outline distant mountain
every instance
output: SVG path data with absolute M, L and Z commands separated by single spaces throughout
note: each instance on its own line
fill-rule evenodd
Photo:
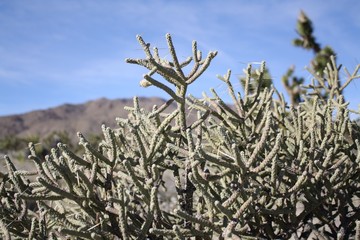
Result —
M 85 134 L 96 133 L 101 133 L 101 124 L 111 127 L 116 127 L 115 117 L 121 117 L 126 118 L 128 115 L 128 111 L 124 110 L 124 106 L 133 106 L 133 99 L 119 99 L 111 100 L 104 98 L 96 100 L 87 102 L 83 104 L 66 104 L 45 110 L 38 110 L 23 114 L 0 117 L 0 139 L 6 136 L 12 136 L 25 137 L 37 135 L 45 137 L 55 131 L 67 131 L 71 137 L 75 137 L 77 132 L 79 131 Z M 151 110 L 154 104 L 160 106 L 166 101 L 162 99 L 154 97 L 155 98 L 139 98 L 140 106 L 147 110 Z M 170 106 L 173 110 L 174 106 Z

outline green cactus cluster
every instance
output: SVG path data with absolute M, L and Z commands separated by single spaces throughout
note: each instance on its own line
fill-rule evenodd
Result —
M 230 80 L 231 72 L 219 77 L 228 87 L 233 104 L 226 104 L 212 88 L 212 96 L 205 95 L 200 99 L 187 95 L 187 89 L 207 68 L 217 52 L 210 52 L 204 59 L 194 40 L 192 47 L 192 56 L 182 62 L 178 60 L 171 36 L 167 33 L 166 37 L 172 61 L 165 60 L 160 57 L 157 48 L 151 49 L 141 36 L 136 36 L 147 57 L 143 59 L 126 59 L 128 63 L 140 65 L 150 70 L 139 84 L 144 87 L 155 86 L 166 92 L 171 99 L 161 106 L 154 106 L 151 111 L 144 110 L 135 96 L 133 106 L 125 108 L 130 112 L 127 119 L 116 119 L 119 128 L 112 129 L 103 125 L 103 140 L 97 145 L 90 144 L 82 133 L 78 133 L 79 143 L 83 149 L 82 155 L 75 154 L 66 144 L 60 143 L 45 157 L 40 156 L 34 144 L 29 144 L 29 159 L 34 165 L 34 171 L 25 171 L 17 168 L 8 156 L 3 157 L 8 170 L 2 173 L 0 185 L 0 232 L 3 239 L 223 239 L 306 239 L 311 237 L 318 239 L 360 239 L 360 128 L 349 116 L 350 111 L 341 91 L 353 80 L 360 77 L 358 73 L 360 66 L 347 76 L 343 85 L 338 84 L 338 68 L 333 58 L 322 76 L 314 75 L 315 80 L 328 83 L 322 87 L 328 94 L 326 99 L 317 94 L 319 87 L 311 84 L 305 88 L 302 102 L 295 106 L 287 104 L 283 96 L 273 86 L 261 88 L 265 72 L 265 63 L 254 73 L 251 65 L 247 66 L 243 94 L 235 90 Z M 171 112 L 166 111 L 170 104 L 177 104 L 177 109 Z M 169 198 L 162 196 L 173 188 L 174 196 Z M 189 118 L 189 111 L 196 112 L 196 121 Z M 184 73 L 184 67 L 191 69 L 189 73 Z M 250 85 L 255 77 L 258 84 Z M 164 80 L 157 80 L 154 76 L 161 76 Z
M 313 73 L 313 75 L 318 77 L 313 80 L 313 86 L 317 86 L 317 94 L 323 98 L 327 98 L 329 93 L 326 89 L 327 87 L 326 78 L 325 80 L 324 75 L 329 67 L 329 64 L 330 59 L 333 58 L 332 61 L 335 61 L 336 54 L 334 50 L 329 46 L 321 47 L 320 43 L 317 42 L 315 37 L 313 33 L 314 31 L 312 22 L 305 13 L 301 11 L 298 18 L 296 31 L 299 37 L 293 40 L 293 45 L 304 49 L 313 52 L 314 57 L 311 61 L 310 66 L 308 70 Z M 293 65 L 287 71 L 282 78 L 282 81 L 284 85 L 286 90 L 290 97 L 291 104 L 296 105 L 302 101 L 302 97 L 305 93 L 301 86 L 305 81 L 304 77 L 299 77 L 293 76 L 295 68 Z M 319 81 L 318 78 L 322 78 L 324 81 Z M 337 77 L 336 81 L 339 81 L 339 78 Z M 330 67 L 336 65 L 332 64 Z M 340 69 L 341 65 L 337 67 Z

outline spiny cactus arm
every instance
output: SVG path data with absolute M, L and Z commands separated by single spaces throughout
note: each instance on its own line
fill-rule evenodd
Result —
M 15 173 L 17 170 L 15 166 L 8 155 L 5 155 L 4 157 L 8 171 L 9 176 L 11 180 L 18 192 L 22 192 L 26 191 L 27 187 L 24 182 L 21 176 L 15 174 Z
M 187 128 L 186 131 L 186 136 L 188 143 L 188 154 L 190 158 L 189 159 L 189 160 L 193 160 L 195 147 L 193 139 L 192 132 L 190 128 Z
M 83 133 L 78 132 L 78 134 L 77 134 L 80 140 L 79 143 L 80 144 L 88 151 L 93 155 L 100 160 L 104 162 L 108 165 L 112 167 L 113 167 L 114 163 L 98 151 L 86 140 L 82 134 Z M 90 166 L 87 166 L 90 168 L 91 165 L 91 163 L 88 163 Z
M 50 178 L 52 182 L 56 182 L 55 177 L 56 179 L 56 176 L 54 172 L 52 170 L 52 166 L 49 162 L 49 160 L 50 156 L 48 155 L 45 156 L 45 161 L 41 164 L 45 174 Z
M 277 108 L 278 112 L 280 110 L 285 110 L 287 104 L 285 100 L 284 94 L 279 92 L 276 88 L 272 88 L 278 97 L 280 99 L 276 100 L 274 98 L 273 102 L 276 103 L 278 103 L 278 110 Z
M 257 74 L 257 80 L 256 78 L 257 84 L 256 90 L 255 92 L 251 97 L 255 99 L 257 99 L 257 98 L 264 87 L 263 88 L 262 83 L 264 80 L 264 76 L 266 68 L 265 65 L 265 61 L 262 61 L 260 66 L 260 70 L 257 69 L 255 73 Z
M 356 234 L 355 235 L 355 239 L 360 239 L 360 220 L 357 220 L 356 222 L 356 226 L 355 230 Z
M 231 219 L 233 214 L 233 212 L 227 208 L 222 205 L 220 201 L 215 201 L 214 204 L 217 209 L 225 216 L 226 216 L 227 219 Z
M 236 202 L 240 196 L 240 191 L 238 191 L 238 189 L 233 188 L 234 190 L 230 197 L 228 197 L 228 199 L 222 203 L 222 206 L 226 208 L 228 208 L 234 204 L 238 203 Z
M 208 169 L 203 170 L 199 164 L 200 163 L 199 161 L 195 161 L 193 165 L 192 163 L 192 175 L 194 180 L 199 184 L 208 192 L 212 195 L 212 198 L 218 201 L 222 200 L 221 199 L 221 197 L 217 191 L 216 187 L 213 186 L 215 185 L 211 183 L 215 181 L 214 179 L 211 179 L 210 172 Z
M 29 233 L 28 239 L 30 240 L 31 239 L 35 239 L 35 233 L 36 225 L 37 221 L 36 223 L 36 219 L 37 218 L 33 217 L 31 223 L 31 227 Z
M 245 77 L 244 88 L 244 100 L 243 98 L 244 105 L 247 105 L 249 98 L 248 100 L 249 94 L 249 87 L 251 76 L 252 69 L 252 65 L 250 64 L 249 64 L 246 69 L 243 70 L 246 75 Z
M 121 239 L 130 239 L 131 234 L 132 235 L 137 235 L 139 231 L 140 230 L 136 228 L 131 224 L 126 221 L 127 218 L 126 213 L 126 206 L 124 206 L 124 203 L 119 204 L 118 201 L 120 200 L 116 199 L 117 200 L 113 199 L 110 201 L 114 201 L 116 202 L 114 208 L 109 205 L 104 209 L 110 213 L 108 214 L 113 214 L 119 218 L 118 223 L 120 231 L 121 232 L 116 235 L 123 238 Z
M 189 128 L 190 130 L 196 129 L 196 139 L 197 139 L 195 143 L 195 151 L 198 152 L 198 151 L 201 147 L 203 144 L 204 139 L 203 136 L 203 129 L 205 126 L 205 121 L 209 115 L 209 112 L 207 111 L 204 113 L 203 114 L 199 111 L 197 111 L 197 120 L 190 125 Z
M 358 73 L 360 69 L 360 64 L 358 65 L 357 65 L 355 69 L 351 75 L 350 73 L 344 66 L 344 70 L 347 76 L 347 80 L 346 81 L 340 88 L 340 92 L 341 92 L 355 79 L 356 79 L 360 78 L 360 74 L 358 74 Z
M 234 158 L 231 155 L 232 153 L 230 149 L 231 149 L 230 147 L 233 142 L 233 140 L 232 140 L 235 136 L 235 134 L 232 134 L 232 132 L 222 127 L 218 127 L 218 133 L 220 144 L 218 152 L 221 154 L 225 155 L 223 156 L 227 156 L 232 159 Z
M 159 49 L 157 47 L 153 47 L 153 50 L 154 58 L 157 62 L 161 62 L 160 61 Z
M 152 228 L 148 231 L 152 234 L 160 236 L 172 237 L 176 237 L 176 233 L 172 230 L 166 229 L 162 229 Z
M 193 59 L 192 57 L 187 57 L 184 61 L 180 63 L 180 67 L 183 68 L 190 64 Z
M 331 95 L 331 93 L 336 94 L 336 96 L 337 98 L 341 92 L 340 91 L 340 87 L 339 70 L 341 67 L 341 65 L 338 67 L 335 61 L 335 56 L 333 55 L 331 56 L 330 57 L 330 61 L 326 64 L 326 68 L 324 69 L 324 73 L 328 78 L 329 87 L 331 87 L 331 90 L 330 94 L 329 98 L 332 99 L 335 97 L 335 96 Z
M 332 55 L 329 62 L 324 67 L 323 73 L 317 73 L 315 68 L 305 68 L 315 77 L 312 80 L 312 84 L 304 87 L 313 90 L 313 92 L 306 94 L 310 96 L 312 95 L 316 95 L 325 100 L 328 99 L 333 99 L 339 97 L 341 94 L 343 89 L 354 79 L 358 77 L 351 78 L 353 77 L 348 78 L 347 82 L 340 87 L 339 71 L 341 66 L 337 66 L 335 61 L 335 57 Z M 315 83 L 315 78 L 320 85 L 318 87 Z
M 128 137 L 133 135 L 129 134 L 130 127 L 129 126 L 131 123 L 128 121 L 127 121 L 121 126 L 122 130 L 118 132 L 116 137 L 119 142 L 119 146 L 120 148 L 118 156 L 118 158 L 123 159 L 127 157 L 127 153 L 133 153 L 136 146 L 134 146 L 132 137 Z M 151 135 L 153 134 L 153 130 L 151 130 Z M 130 156 L 134 158 L 136 156 Z M 119 118 L 116 120 L 119 121 Z
M 91 240 L 92 239 L 102 239 L 101 236 L 97 235 L 97 234 L 93 236 L 94 235 L 90 232 L 87 232 L 82 230 L 78 231 L 78 230 L 63 228 L 59 228 L 59 230 L 58 230 L 62 235 L 75 237 L 78 238 L 82 238 Z
M 293 186 L 289 189 L 288 188 L 288 193 L 292 193 L 299 190 L 302 185 L 306 182 L 308 173 L 305 171 L 304 171 L 301 176 L 299 176 L 297 180 Z
M 49 183 L 44 179 L 41 177 L 37 177 L 37 181 L 42 184 L 42 185 L 50 190 L 50 191 L 65 197 L 71 200 L 72 200 L 80 205 L 82 200 L 85 200 L 85 197 L 79 196 L 61 189 L 59 187 L 55 186 L 50 183 Z
M 178 225 L 174 225 L 173 228 L 174 231 L 177 239 L 181 240 L 185 240 L 186 239 L 184 235 L 183 237 L 182 231 L 181 233 L 180 228 Z
M 57 201 L 62 200 L 66 198 L 66 196 L 60 195 L 39 194 L 33 193 L 29 194 L 23 193 L 17 193 L 17 195 L 20 199 L 36 201 L 42 200 L 40 201 Z
M 315 179 L 318 180 L 321 178 L 324 173 L 324 172 L 328 166 L 330 162 L 330 160 L 334 158 L 334 148 L 330 148 L 327 153 L 326 157 L 319 168 L 319 169 L 316 175 L 315 174 Z M 319 160 L 315 160 L 315 165 L 319 165 L 320 163 L 316 162 Z
M 215 108 L 220 110 L 217 113 L 214 111 L 211 112 L 211 116 L 212 115 L 220 120 L 222 124 L 233 131 L 235 131 L 237 130 L 239 125 L 243 123 L 243 121 L 242 120 L 238 120 L 234 118 L 228 116 L 226 112 L 216 104 L 213 102 L 212 101 L 212 105 L 217 107 Z
M 271 115 L 270 113 L 265 116 L 266 120 L 265 125 L 263 129 L 261 137 L 258 143 L 256 144 L 254 149 L 249 159 L 248 158 L 247 166 L 251 166 L 254 162 L 256 159 L 256 158 L 260 151 L 261 152 L 265 145 L 267 137 L 268 137 L 270 129 L 271 121 Z
M 17 208 L 19 212 L 20 210 L 20 214 L 18 214 L 17 218 L 20 220 L 24 220 L 26 217 L 28 213 L 28 204 L 26 200 L 18 198 L 15 197 L 14 202 L 16 202 Z
M 185 86 L 185 84 L 182 80 L 180 76 L 178 76 L 176 72 L 173 68 L 173 64 L 168 62 L 165 60 L 163 59 L 159 61 L 161 62 L 157 62 L 153 59 L 148 60 L 153 64 L 154 68 L 150 69 L 152 70 L 146 75 L 151 76 L 153 73 L 153 71 L 157 73 L 170 83 L 178 88 Z
M 202 149 L 199 149 L 199 156 L 203 159 L 215 164 L 222 166 L 226 168 L 234 169 L 239 169 L 239 166 L 233 163 L 231 163 L 227 161 L 222 159 L 221 156 L 210 153 L 211 152 L 206 153 L 206 151 Z M 234 158 L 234 162 L 236 161 Z
M 162 105 L 155 110 L 149 114 L 149 118 L 152 118 L 158 114 L 162 113 L 165 110 L 174 102 L 174 99 L 170 99 L 168 100 Z
M 328 91 L 328 87 L 326 83 L 327 81 L 325 77 L 321 74 L 317 74 L 314 69 L 307 67 L 304 68 L 311 73 L 313 77 L 312 82 L 312 84 L 308 86 L 310 88 L 314 90 L 318 95 L 320 97 L 322 96 L 320 90 L 322 89 L 326 91 Z M 321 85 L 317 86 L 316 87 L 315 81 L 316 79 L 319 84 Z
M 139 126 L 132 126 L 131 130 L 130 128 L 130 133 L 134 134 L 133 135 L 137 146 L 144 166 L 142 167 L 145 167 L 144 170 L 146 170 L 148 172 L 145 166 L 146 166 L 148 162 L 147 153 L 149 151 L 148 147 L 145 142 L 143 142 L 139 134 Z
M 337 182 L 336 182 L 338 179 L 340 175 L 339 175 L 341 170 L 339 169 L 341 168 L 336 168 L 336 169 L 332 175 L 330 179 L 330 183 L 335 185 Z
M 107 127 L 103 124 L 102 126 L 102 130 L 106 141 L 107 145 L 111 147 L 111 150 L 109 154 L 108 153 L 111 162 L 115 162 L 116 158 L 117 160 L 118 152 L 118 148 L 116 139 L 114 131 L 111 128 Z
M 162 117 L 161 119 L 159 114 L 156 118 L 151 119 L 147 117 L 141 117 L 141 121 L 139 125 L 139 129 L 138 130 L 141 141 L 144 143 L 145 150 L 148 152 L 149 151 L 150 141 L 154 132 L 156 132 L 157 127 L 161 125 L 161 123 L 160 119 L 163 120 Z M 151 114 L 146 112 L 147 116 Z M 167 116 L 167 115 L 168 114 L 164 115 Z
M 81 180 L 81 185 L 85 188 L 86 192 L 86 197 L 89 198 L 94 198 L 94 191 L 95 187 L 94 183 L 90 181 L 88 177 L 84 174 L 83 170 L 79 169 L 77 169 L 76 171 L 77 177 L 78 175 Z
M 325 125 L 325 136 L 328 137 L 332 137 L 330 136 L 333 130 L 333 126 L 334 126 L 332 119 L 333 114 L 334 110 L 334 108 L 331 100 L 328 100 L 325 109 L 325 121 L 326 121 L 324 125 Z
M 218 76 L 218 78 L 226 83 L 227 85 L 228 90 L 233 102 L 234 103 L 236 108 L 238 112 L 238 117 L 239 115 L 241 119 L 242 118 L 244 117 L 244 106 L 242 105 L 242 101 L 239 101 L 235 95 L 235 92 L 232 84 L 231 83 L 230 79 L 231 73 L 231 71 L 230 68 L 224 76 Z M 240 98 L 241 100 L 241 96 L 239 96 Z
M 215 206 L 215 200 L 221 201 L 220 200 L 220 198 L 215 199 L 214 196 L 211 195 L 206 187 L 207 186 L 202 184 L 193 176 L 195 175 L 194 172 L 190 172 L 188 175 L 189 178 L 192 183 L 193 183 L 197 190 L 199 190 L 206 202 L 208 208 L 208 212 L 209 218 L 212 218 L 213 214 L 213 212 L 212 212 Z
M 10 233 L 8 229 L 7 224 L 4 223 L 2 219 L 0 219 L 0 229 L 2 233 L 2 235 L 4 239 L 5 240 L 11 240 L 11 238 Z
M 149 210 L 147 214 L 146 219 L 142 226 L 140 231 L 139 236 L 137 239 L 142 240 L 146 238 L 146 234 L 149 230 L 150 227 L 153 222 L 156 209 L 156 206 L 155 206 L 157 203 L 156 198 L 157 200 L 157 187 L 152 187 L 150 197 L 150 203 Z
M 193 210 L 193 198 L 195 190 L 194 184 L 190 181 L 189 175 L 192 171 L 193 169 L 192 165 L 194 164 L 194 150 L 195 148 L 192 136 L 192 133 L 190 128 L 186 128 L 186 133 L 188 148 L 188 156 L 185 161 L 185 169 L 184 167 L 185 175 L 185 181 L 184 185 L 185 185 L 184 191 L 185 191 L 184 195 L 185 204 L 184 208 L 185 210 L 188 214 L 192 214 Z M 185 224 L 185 228 L 192 228 L 192 224 L 191 222 L 185 221 L 184 226 Z
M 210 111 L 206 110 L 198 119 L 189 126 L 189 129 L 194 129 L 201 125 L 206 120 L 210 114 Z
M 157 63 L 155 58 L 152 57 L 149 48 L 149 44 L 145 44 L 145 43 L 139 35 L 138 38 L 139 42 L 143 47 L 148 59 L 144 60 L 139 60 L 129 59 L 125 60 L 130 63 L 136 63 L 144 66 L 151 70 L 151 73 L 144 76 L 145 80 L 151 83 L 151 81 L 156 84 L 165 91 L 173 97 L 177 103 L 179 111 L 179 114 L 177 118 L 177 124 L 180 128 L 181 132 L 184 133 L 187 126 L 186 122 L 185 109 L 185 99 L 187 88 L 187 86 L 197 79 L 206 69 L 210 63 L 212 59 L 216 56 L 216 52 L 210 52 L 207 58 L 202 62 L 198 62 L 203 67 L 197 70 L 192 76 L 186 79 L 181 69 L 182 64 L 179 64 L 170 35 L 166 35 L 170 51 L 174 60 L 174 63 L 168 63 L 164 61 L 160 61 L 160 63 Z M 150 74 L 151 76 L 155 72 L 161 75 L 170 83 L 176 85 L 176 91 L 174 95 L 173 92 L 170 88 L 163 84 L 151 78 Z
M 253 197 L 251 195 L 241 206 L 236 212 L 231 219 L 232 219 L 227 226 L 224 232 L 223 236 L 226 234 L 232 233 L 233 232 L 235 228 L 238 223 L 239 219 L 243 217 L 242 216 L 246 209 L 250 206 L 253 201 Z
M 233 143 L 231 146 L 232 149 L 236 159 L 236 162 L 241 171 L 242 174 L 245 174 L 247 170 L 246 162 L 242 161 L 245 159 L 243 159 L 236 143 Z
M 265 159 L 256 167 L 254 168 L 250 168 L 250 171 L 257 173 L 258 173 L 266 167 L 270 161 L 274 158 L 276 158 L 276 155 L 280 147 L 281 140 L 282 136 L 281 132 L 279 133 L 278 133 L 275 140 L 275 144 L 272 148 L 270 152 L 266 155 Z
M 39 187 L 37 188 L 33 188 L 31 192 L 32 196 L 34 194 L 39 194 L 44 193 L 49 191 L 45 188 L 47 187 Z
M 287 129 L 292 132 L 296 132 L 294 124 L 297 124 L 293 122 L 292 123 L 292 118 L 288 117 L 284 118 L 283 119 L 283 124 L 285 128 L 286 129 Z M 313 133 L 315 132 L 313 131 L 312 131 Z M 291 104 L 290 107 L 292 106 Z
M 16 176 L 15 175 L 15 171 L 16 173 L 17 169 L 13 162 L 11 160 L 9 156 L 8 155 L 4 155 L 3 158 L 5 159 L 6 165 L 8 169 L 8 172 L 11 178 L 11 175 L 13 175 L 12 177 Z
M 120 208 L 119 211 L 119 216 L 120 228 L 122 235 L 122 236 L 124 240 L 128 239 L 128 235 L 127 231 L 128 225 L 126 219 L 126 213 L 125 202 L 124 197 L 125 197 L 124 193 L 124 189 L 122 187 L 119 191 L 118 189 L 118 193 L 121 203 L 116 205 Z
M 183 161 L 180 161 L 178 157 L 177 156 L 181 157 L 186 156 L 187 156 L 188 150 L 181 147 L 179 147 L 173 143 L 167 143 L 166 145 L 167 149 L 168 149 L 174 153 L 174 154 L 178 154 L 177 155 L 173 160 L 176 165 L 180 168 L 183 168 L 185 166 Z
M 179 63 L 177 55 L 172 41 L 171 35 L 168 32 L 166 35 L 166 38 L 169 50 L 173 60 L 173 64 L 176 72 L 178 76 L 180 76 L 182 80 L 182 82 L 185 82 L 186 80 L 185 76 L 183 72 Z
M 75 224 L 71 222 L 71 219 L 73 218 L 69 218 L 65 215 L 67 214 L 61 213 L 59 212 L 52 207 L 46 204 L 42 201 L 38 203 L 40 204 L 39 205 L 42 209 L 42 210 L 46 212 L 46 213 L 49 217 L 57 222 L 57 224 L 60 224 L 60 226 L 69 228 L 74 229 L 76 229 L 83 226 L 77 224 L 79 224 L 80 223 Z
M 307 113 L 306 111 L 302 111 L 301 113 L 301 109 L 298 105 L 297 110 L 297 125 L 296 140 L 296 144 L 299 145 L 301 140 L 303 139 L 304 127 L 304 115 L 308 114 Z
M 141 36 L 140 35 L 136 35 L 136 38 L 141 46 L 142 46 L 147 58 L 149 59 L 153 58 L 153 57 L 150 50 L 150 43 L 145 43 L 145 42 Z M 156 53 L 156 57 L 158 57 L 158 51 L 154 52 Z
M 296 110 L 294 105 L 290 105 L 290 109 L 289 114 L 290 112 L 292 122 L 294 127 L 295 133 L 298 132 L 298 124 L 297 117 L 296 113 L 298 113 L 294 110 Z
M 67 145 L 62 143 L 58 143 L 57 146 L 62 152 L 65 158 L 69 159 L 68 160 L 72 159 L 76 161 L 78 164 L 83 165 L 87 167 L 91 167 L 91 163 L 90 163 L 79 157 L 71 151 L 70 150 Z
M 349 111 L 347 108 L 344 112 L 342 119 L 341 124 L 339 122 L 340 129 L 338 129 L 339 131 L 339 138 L 343 138 L 344 135 L 345 137 L 345 131 L 348 130 L 349 132 L 349 134 L 352 130 L 351 125 L 349 128 L 349 121 L 350 123 L 349 115 Z
M 272 110 L 272 105 L 271 101 L 269 101 L 265 104 L 261 105 L 260 106 L 261 102 L 260 100 L 259 108 L 257 109 L 257 113 L 253 115 L 254 121 L 255 132 L 253 131 L 252 130 L 252 134 L 257 133 L 255 134 L 260 134 L 265 125 L 267 118 L 266 120 L 266 116 L 270 113 L 269 112 L 273 112 Z M 276 119 L 274 117 L 274 114 L 272 113 L 272 119 Z M 246 136 L 244 133 L 244 137 Z
M 184 81 L 182 79 L 173 68 L 174 64 L 172 62 L 171 64 L 165 61 L 166 60 L 161 60 L 158 55 L 158 52 L 156 52 L 156 58 L 153 57 L 150 50 L 150 44 L 145 44 L 145 43 L 143 39 L 140 35 L 137 35 L 137 39 L 141 46 L 142 46 L 147 57 L 146 59 L 133 59 L 127 58 L 125 61 L 128 63 L 137 64 L 143 66 L 147 68 L 151 71 L 149 75 L 151 76 L 152 74 L 156 72 L 160 74 L 162 76 L 168 81 L 178 87 L 184 85 Z
M 161 120 L 160 116 L 161 116 L 163 110 L 158 111 L 160 110 L 158 109 L 166 109 L 168 107 L 167 104 L 169 101 L 168 99 L 168 101 L 161 105 L 160 108 L 156 105 L 153 106 L 152 111 L 148 116 L 149 119 L 153 119 L 154 122 L 156 126 L 159 126 L 161 124 Z M 170 105 L 174 100 L 174 99 L 169 99 L 171 100 L 173 101 L 168 105 Z
M 178 229 L 180 233 L 183 237 L 206 237 L 208 234 L 209 233 L 201 231 L 194 229 L 187 229 L 181 228 L 179 227 Z M 161 236 L 172 237 L 176 237 L 177 235 L 173 228 L 172 230 L 167 229 L 163 229 L 151 228 L 149 232 L 152 234 Z
M 140 108 L 139 102 L 139 98 L 136 96 L 134 96 L 133 99 L 133 107 L 128 106 L 124 106 L 124 109 L 130 112 L 134 115 L 136 120 L 140 120 L 141 114 L 143 111 L 144 113 L 143 109 Z M 127 118 L 126 120 L 128 120 Z
M 226 112 L 227 117 L 231 119 L 231 120 L 238 121 L 236 122 L 242 123 L 242 121 L 240 121 L 244 118 L 239 115 L 233 110 L 221 99 L 213 88 L 210 89 L 210 90 L 213 94 L 216 100 L 216 104 L 223 110 Z M 231 115 L 231 118 L 230 117 Z
M 189 110 L 195 109 L 200 111 L 202 112 L 211 111 L 211 109 L 205 102 L 205 100 L 202 100 L 198 99 L 192 95 L 190 93 L 186 99 L 187 103 L 189 106 Z M 205 94 L 204 92 L 203 94 Z
M 51 182 L 52 184 L 56 184 L 56 183 L 51 175 L 52 174 L 48 171 L 47 171 L 50 175 L 46 174 L 46 170 L 45 172 L 44 169 L 41 163 L 42 159 L 41 161 L 36 155 L 29 155 L 28 158 L 29 159 L 34 161 L 35 165 L 39 175 L 45 179 L 46 179 L 47 182 Z
M 179 110 L 177 109 L 164 119 L 163 121 L 157 129 L 152 138 L 150 143 L 149 152 L 147 158 L 150 158 L 150 156 L 155 154 L 155 150 L 154 152 L 157 142 L 158 144 L 158 139 L 159 139 L 161 134 L 165 131 L 165 129 L 169 127 L 171 121 L 179 114 Z
M 206 112 L 209 111 L 210 115 L 211 115 L 222 121 L 223 124 L 227 126 L 231 126 L 233 129 L 237 129 L 236 128 L 232 123 L 227 120 L 225 114 L 221 113 L 218 112 L 209 106 L 194 98 L 193 96 L 189 96 L 187 99 L 187 100 L 190 105 L 192 109 L 196 109 L 202 112 Z M 209 100 L 210 104 L 214 104 L 214 107 L 220 111 L 220 108 L 216 105 L 215 105 L 213 101 Z M 205 97 L 206 99 L 210 99 L 206 96 Z
M 175 169 L 174 167 L 173 173 L 175 189 L 176 190 L 178 203 L 181 209 L 184 210 L 185 208 L 185 202 L 183 194 L 183 187 L 181 181 L 181 179 L 179 173 L 179 169 L 181 169 L 180 167 L 176 167 Z
M 144 202 L 148 205 L 150 204 L 150 195 L 148 191 L 139 180 L 135 173 L 133 168 L 128 160 L 124 160 L 123 163 L 124 166 L 128 172 L 128 173 L 131 177 L 134 183 L 138 189 L 141 193 L 143 197 Z
M 200 216 L 195 217 L 195 216 L 190 215 L 183 211 L 179 209 L 175 209 L 174 212 L 174 214 L 186 220 L 191 222 L 200 224 L 200 226 L 209 228 L 211 230 L 220 234 L 222 233 L 221 228 L 213 223 L 205 219 Z
M 92 165 L 90 172 L 89 181 L 92 183 L 94 183 L 97 177 L 97 172 L 99 168 L 97 161 L 96 163 L 95 161 Z
M 251 103 L 249 103 L 246 105 L 245 106 L 246 111 L 245 112 L 245 120 L 250 118 L 251 119 L 255 118 L 254 117 L 253 115 L 256 110 L 259 110 L 262 108 L 265 101 L 264 101 L 265 99 L 264 98 L 260 98 L 260 101 L 257 100 Z M 262 111 L 258 111 L 260 112 Z
M 217 53 L 217 51 L 212 51 L 210 52 L 209 52 L 206 58 L 203 62 L 200 62 L 201 68 L 202 69 L 198 69 L 190 78 L 186 80 L 186 82 L 188 85 L 194 82 L 197 78 L 204 73 L 204 72 L 209 66 L 212 60 L 216 57 Z
M 193 57 L 190 57 L 191 60 L 194 60 L 194 65 L 191 71 L 188 73 L 187 78 L 188 79 L 192 77 L 198 70 L 200 66 L 200 62 L 202 58 L 202 54 L 201 51 L 198 51 L 197 44 L 196 40 L 195 42 L 194 40 L 192 43 L 192 51 Z
M 40 209 L 38 220 L 38 227 L 39 231 L 38 232 L 41 238 L 46 238 L 48 229 L 47 224 L 45 217 L 47 213 L 46 209 L 45 211 L 44 211 Z
M 360 165 L 360 141 L 359 139 L 355 139 L 355 141 L 357 152 L 355 162 L 356 163 Z
M 143 78 L 150 83 L 155 86 L 163 90 L 171 96 L 176 102 L 180 102 L 181 100 L 181 98 L 170 88 L 164 84 L 158 81 L 153 78 L 148 74 L 144 74 L 146 75 L 143 75 Z M 142 83 L 142 87 L 144 84 L 145 83 Z
M 73 173 L 67 164 L 64 163 L 66 162 L 63 156 L 60 156 L 59 159 L 59 163 L 58 163 L 51 158 L 49 157 L 47 162 L 50 166 L 51 165 L 53 173 L 58 177 L 59 177 L 63 180 L 64 180 L 67 186 L 67 188 L 71 193 L 73 190 L 73 184 L 75 180 L 76 182 L 75 176 L 74 178 Z
M 299 78 L 295 76 L 293 76 L 295 68 L 294 66 L 291 66 L 283 76 L 282 78 L 282 82 L 286 90 L 286 91 L 290 98 L 290 102 L 292 105 L 296 105 L 300 103 L 302 99 L 301 96 L 305 91 L 301 89 L 301 87 L 305 79 L 301 77 L 302 78 Z M 317 88 L 313 88 L 316 93 L 321 97 L 321 93 L 317 91 L 319 90 Z M 312 85 L 315 86 L 315 82 L 312 82 Z M 291 84 L 290 84 L 289 80 L 291 77 Z
M 338 122 L 338 126 L 341 126 L 343 122 L 348 115 L 349 109 L 347 109 L 348 105 L 350 104 L 349 102 L 345 102 L 344 99 L 343 94 L 336 99 L 337 100 L 332 99 L 332 103 L 334 104 L 334 108 L 338 109 L 337 110 L 336 118 L 336 122 Z M 341 130 L 338 127 L 337 131 Z
M 169 166 L 165 164 L 165 165 L 163 164 L 163 160 L 167 158 L 167 152 L 170 149 L 166 148 L 166 142 L 169 141 L 169 136 L 166 136 L 165 134 L 161 134 L 157 142 L 153 151 L 153 154 L 149 155 L 149 159 L 151 159 L 152 160 L 148 162 L 148 164 L 155 163 L 160 165 L 163 166 L 167 166 L 166 168 Z M 171 134 L 168 132 L 167 132 L 166 134 Z

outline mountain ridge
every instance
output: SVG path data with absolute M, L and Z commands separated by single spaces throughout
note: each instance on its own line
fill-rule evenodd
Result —
M 104 124 L 110 127 L 116 127 L 115 117 L 127 118 L 129 112 L 123 108 L 126 106 L 133 106 L 133 99 L 127 98 L 110 99 L 104 98 L 100 98 L 95 100 L 91 100 L 81 104 L 71 104 L 67 103 L 54 107 L 43 110 L 36 110 L 25 113 L 5 116 L 0 117 L 0 138 L 11 136 L 22 137 L 36 136 L 45 137 L 55 131 L 67 131 L 70 137 L 75 137 L 77 132 L 79 131 L 85 134 L 95 133 L 96 134 L 101 132 L 101 125 Z M 166 102 L 164 99 L 157 97 L 139 97 L 140 107 L 150 111 L 154 105 L 161 105 Z

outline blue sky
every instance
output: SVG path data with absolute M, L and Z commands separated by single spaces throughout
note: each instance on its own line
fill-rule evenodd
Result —
M 233 75 L 232 80 L 234 85 L 238 85 L 238 77 L 249 62 L 257 63 L 265 59 L 277 89 L 285 93 L 281 83 L 281 77 L 292 63 L 296 66 L 296 74 L 310 80 L 311 76 L 304 68 L 313 57 L 312 53 L 292 46 L 291 41 L 297 36 L 295 30 L 296 20 L 301 8 L 312 19 L 315 29 L 315 35 L 322 46 L 329 45 L 338 53 L 338 61 L 352 71 L 360 61 L 360 14 L 360 1 L 320 1 L 305 0 L 301 1 L 245 1 L 241 0 L 183 1 L 159 0 L 155 1 L 75 0 L 0 0 L 0 115 L 21 113 L 37 109 L 44 109 L 66 103 L 81 103 L 103 97 L 112 99 L 139 96 L 157 96 L 168 98 L 166 94 L 154 87 L 144 89 L 139 86 L 139 81 L 147 70 L 135 65 L 126 64 L 124 59 L 129 57 L 140 58 L 144 56 L 135 38 L 136 34 L 142 35 L 145 40 L 160 48 L 160 53 L 170 61 L 169 53 L 166 48 L 165 33 L 171 33 L 180 58 L 184 59 L 191 54 L 191 41 L 197 39 L 199 48 L 205 56 L 211 49 L 219 52 L 209 69 L 190 89 L 190 93 L 197 96 L 213 87 L 226 99 L 226 89 L 216 75 L 224 75 L 228 69 L 232 69 Z M 345 92 L 346 99 L 352 102 L 351 107 L 357 108 L 359 101 L 360 82 L 351 84 Z

